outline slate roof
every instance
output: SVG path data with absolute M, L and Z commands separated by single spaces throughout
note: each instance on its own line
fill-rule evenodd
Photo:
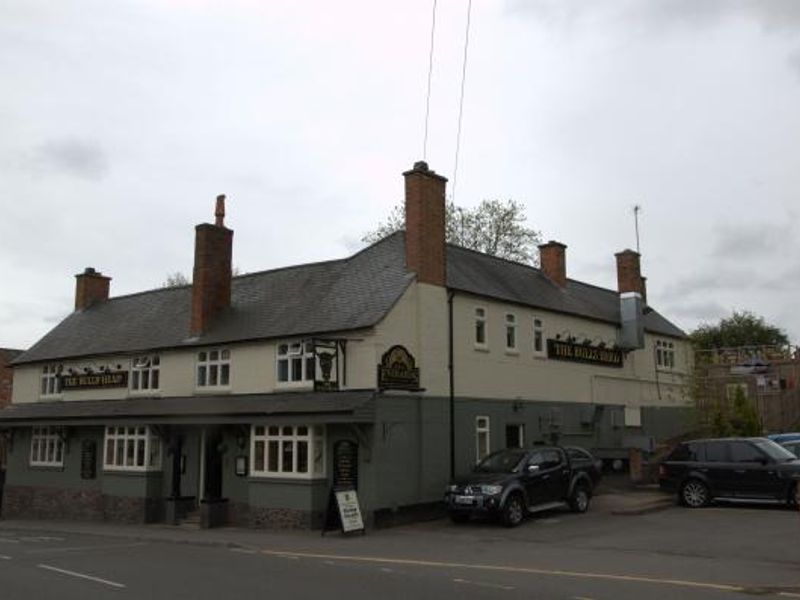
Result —
M 346 259 L 297 266 L 234 277 L 232 285 L 232 306 L 216 319 L 209 331 L 199 337 L 188 338 L 191 303 L 191 286 L 159 289 L 111 299 L 70 315 L 14 362 L 18 364 L 72 357 L 132 352 L 354 330 L 375 326 L 400 298 L 415 276 L 405 269 L 404 233 L 398 232 Z M 617 292 L 570 280 L 562 290 L 535 268 L 453 246 L 447 246 L 447 285 L 452 289 L 527 306 L 618 324 L 620 320 Z M 645 328 L 652 333 L 685 338 L 685 333 L 651 309 L 645 316 Z
M 59 401 L 12 404 L 0 412 L 0 426 L 45 423 L 53 420 L 62 423 L 70 420 L 84 424 L 107 423 L 111 420 L 141 419 L 146 416 L 151 423 L 251 422 L 253 418 L 296 417 L 300 415 L 314 414 L 325 422 L 343 421 L 348 422 L 371 422 L 374 418 L 374 391 L 349 391 L 345 392 L 292 392 L 269 394 L 221 395 L 202 395 L 187 397 L 153 397 L 69 402 Z
M 447 283 L 449 288 L 482 296 L 555 312 L 578 316 L 619 325 L 620 321 L 619 295 L 616 291 L 569 279 L 563 289 L 554 283 L 538 269 L 456 246 L 449 246 L 447 256 L 448 264 Z M 652 333 L 681 338 L 687 337 L 684 332 L 650 307 L 646 307 L 644 319 L 645 329 Z

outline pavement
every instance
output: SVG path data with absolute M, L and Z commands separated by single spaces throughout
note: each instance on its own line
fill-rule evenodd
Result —
M 4 529 L 68 533 L 121 538 L 138 541 L 149 541 L 235 548 L 250 548 L 263 545 L 265 537 L 265 530 L 237 527 L 223 527 L 211 529 L 193 529 L 160 524 L 121 524 L 105 522 L 89 522 L 58 520 L 0 519 L 0 533 Z M 618 516 L 637 516 L 665 510 L 677 504 L 674 495 L 664 493 L 654 484 L 635 484 L 622 475 L 611 475 L 603 479 L 597 489 L 590 508 L 591 513 Z M 271 542 L 284 544 L 322 536 L 320 531 L 290 530 L 266 530 Z M 339 535 L 336 531 L 325 535 Z

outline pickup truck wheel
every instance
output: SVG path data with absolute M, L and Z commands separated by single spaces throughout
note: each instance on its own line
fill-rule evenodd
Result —
M 504 506 L 502 513 L 502 518 L 503 524 L 507 527 L 514 527 L 520 524 L 524 517 L 525 508 L 522 497 L 519 493 L 514 493 L 508 497 Z
M 788 496 L 787 503 L 788 507 L 792 509 L 796 509 L 800 508 L 800 485 L 796 481 L 790 488 Z
M 681 502 L 686 506 L 692 508 L 699 508 L 705 506 L 709 501 L 709 490 L 705 483 L 697 479 L 690 479 L 681 486 L 680 497 Z
M 569 503 L 572 510 L 577 513 L 584 513 L 588 510 L 591 496 L 588 487 L 585 483 L 578 483 L 575 487 L 569 500 Z

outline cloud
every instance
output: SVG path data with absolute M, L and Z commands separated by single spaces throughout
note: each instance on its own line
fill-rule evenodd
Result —
M 75 138 L 62 138 L 50 140 L 35 148 L 29 160 L 29 165 L 36 174 L 61 173 L 89 180 L 99 180 L 105 177 L 109 169 L 109 163 L 106 153 L 97 142 Z
M 798 78 L 800 81 L 800 49 L 798 49 L 789 56 L 788 61 L 790 67 L 795 71 Z
M 714 321 L 725 315 L 729 314 L 730 310 L 718 302 L 711 302 L 678 303 L 672 304 L 666 304 L 664 312 L 668 315 L 677 319 L 689 321 L 695 323 Z
M 763 222 L 761 223 L 744 223 L 736 226 L 728 225 L 721 226 L 717 230 L 711 253 L 713 257 L 725 260 L 758 259 L 768 257 L 785 249 L 786 241 L 792 239 L 793 227 L 786 223 L 779 224 Z
M 597 2 L 593 0 L 509 0 L 505 8 L 510 14 L 530 15 L 548 24 L 571 25 L 582 19 L 592 18 L 604 14 L 613 20 L 629 24 L 633 22 L 661 28 L 668 26 L 688 26 L 702 28 L 716 25 L 728 19 L 737 17 L 757 21 L 767 32 L 794 31 L 800 28 L 800 3 L 796 0 L 620 0 L 613 2 Z

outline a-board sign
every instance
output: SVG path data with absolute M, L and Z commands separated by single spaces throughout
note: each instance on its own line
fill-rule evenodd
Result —
M 336 501 L 340 518 L 342 531 L 345 533 L 364 530 L 364 525 L 358 501 L 357 493 L 355 490 L 335 491 Z
M 96 479 L 97 450 L 97 444 L 95 440 L 86 439 L 81 442 L 81 479 Z
M 346 489 L 358 489 L 358 444 L 350 440 L 340 440 L 334 443 L 333 451 L 334 455 L 333 460 L 333 485 L 335 490 Z

